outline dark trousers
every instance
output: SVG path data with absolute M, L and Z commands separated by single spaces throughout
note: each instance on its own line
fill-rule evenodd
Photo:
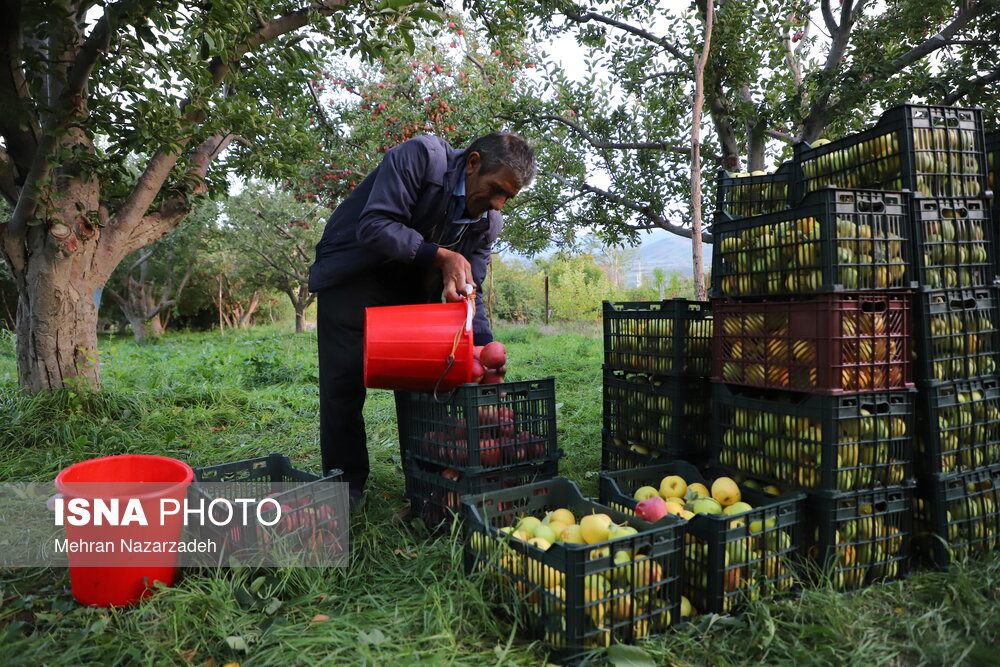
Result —
M 317 326 L 320 396 L 320 442 L 323 471 L 340 468 L 352 491 L 358 492 L 363 489 L 370 470 L 363 410 L 366 394 L 363 379 L 364 310 L 368 307 L 421 303 L 440 298 L 441 289 L 439 273 L 435 270 L 418 272 L 406 265 L 386 264 L 383 268 L 317 294 Z

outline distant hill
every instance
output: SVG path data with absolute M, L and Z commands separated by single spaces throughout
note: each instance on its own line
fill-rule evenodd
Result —
M 691 240 L 663 231 L 664 236 L 649 240 L 638 248 L 637 266 L 633 268 L 635 272 L 640 270 L 650 281 L 654 268 L 660 267 L 668 274 L 674 270 L 680 271 L 686 276 L 692 276 L 692 262 Z M 710 264 L 711 246 L 706 244 L 703 246 L 704 260 L 707 269 Z M 633 271 L 632 278 L 629 282 L 633 285 L 635 280 Z

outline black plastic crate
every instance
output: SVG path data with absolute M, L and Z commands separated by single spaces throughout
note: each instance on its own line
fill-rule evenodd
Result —
M 866 290 L 912 289 L 917 276 L 912 269 L 909 194 L 867 190 L 827 189 L 810 194 L 802 204 L 790 210 L 752 218 L 736 219 L 717 216 L 712 227 L 713 241 L 711 291 L 713 297 L 767 296 Z
M 619 370 L 660 375 L 682 375 L 692 377 L 707 377 L 711 370 L 711 340 L 713 331 L 710 304 L 706 302 L 673 299 L 653 302 L 603 302 L 604 356 L 606 367 Z
M 496 492 L 463 498 L 463 530 L 466 538 L 465 563 L 467 573 L 483 573 L 497 584 L 490 587 L 535 638 L 544 639 L 561 657 L 616 643 L 630 642 L 662 632 L 679 620 L 685 521 L 674 517 L 652 524 L 585 499 L 576 485 L 561 476 L 551 480 Z M 558 508 L 569 509 L 578 519 L 592 513 L 606 514 L 614 523 L 628 525 L 639 532 L 622 538 L 588 544 L 556 542 L 546 551 L 506 534 L 501 528 L 511 532 L 523 516 L 541 517 Z M 630 559 L 622 562 L 620 552 L 630 555 Z
M 733 516 L 725 514 L 700 514 L 687 518 L 683 593 L 700 613 L 730 613 L 749 595 L 766 590 L 782 592 L 791 590 L 797 583 L 789 564 L 799 553 L 802 546 L 800 507 L 806 495 L 799 493 L 787 493 L 777 497 L 740 484 L 741 500 L 752 505 L 753 510 Z M 697 468 L 683 461 L 631 470 L 599 473 L 599 502 L 629 514 L 634 514 L 637 501 L 633 494 L 644 485 L 659 488 L 664 477 L 678 475 L 688 484 L 700 483 L 710 489 L 711 485 Z
M 558 459 L 545 460 L 491 471 L 465 472 L 408 458 L 403 467 L 407 500 L 411 502 L 412 516 L 421 518 L 427 526 L 434 527 L 452 520 L 461 511 L 461 498 L 466 495 L 475 495 L 524 485 L 553 478 L 558 474 Z
M 790 187 L 793 165 L 790 161 L 784 163 L 773 173 L 761 175 L 741 175 L 723 170 L 719 172 L 717 179 L 716 200 L 715 208 L 717 212 L 728 214 L 734 218 L 749 217 L 775 212 L 789 208 L 791 197 Z
M 800 201 L 811 192 L 827 186 L 909 191 L 929 197 L 986 197 L 987 181 L 982 110 L 943 106 L 905 104 L 888 109 L 873 128 L 815 147 L 802 143 L 794 146 L 795 174 L 793 188 L 793 201 Z
M 905 577 L 909 571 L 913 530 L 913 485 L 908 486 L 844 493 L 828 493 L 808 494 L 805 505 L 806 527 L 805 533 L 807 557 L 820 566 L 835 588 L 842 590 L 854 589 L 882 581 Z
M 711 418 L 711 385 L 706 380 L 663 376 L 632 375 L 605 369 L 603 380 L 603 427 L 612 445 L 654 459 L 666 456 L 677 458 L 700 457 L 708 453 L 710 432 L 706 427 L 707 420 Z
M 1000 466 L 992 466 L 951 474 L 932 475 L 921 479 L 918 486 L 914 512 L 915 552 L 923 560 L 943 570 L 953 563 L 971 557 L 991 555 L 1000 545 Z
M 299 485 L 272 496 L 282 507 L 282 522 L 273 529 L 277 533 L 295 533 L 311 540 L 319 539 L 331 552 L 344 552 L 347 548 L 347 517 L 340 515 L 348 509 L 348 483 L 341 482 L 342 470 L 330 470 L 323 476 L 295 468 L 285 454 L 273 453 L 267 456 L 194 469 L 194 479 L 187 492 L 191 503 L 204 502 L 206 506 L 217 497 L 212 494 L 217 490 L 204 484 L 225 483 L 232 502 L 238 498 L 261 498 L 272 493 L 272 484 Z M 210 539 L 222 546 L 220 555 L 223 559 L 240 551 L 261 549 L 272 536 L 256 526 L 249 528 L 232 525 L 216 526 L 210 521 L 196 523 L 196 531 L 199 539 Z M 246 505 L 248 512 L 255 511 L 256 503 Z
M 996 290 L 992 288 L 941 290 L 924 292 L 914 295 L 914 323 L 917 336 L 914 347 L 916 380 L 928 382 L 951 381 L 993 375 L 997 369 L 996 359 L 1000 346 L 1000 317 Z
M 918 413 L 918 427 L 916 467 L 919 474 L 953 473 L 960 470 L 1000 464 L 1000 381 L 995 377 L 933 384 L 922 388 L 921 394 L 922 409 Z
M 989 200 L 993 211 L 994 229 L 1000 224 L 1000 194 L 997 189 L 998 177 L 997 177 L 1000 172 L 1000 129 L 986 134 L 985 142 L 987 154 L 988 186 L 993 195 Z
M 911 294 L 907 292 L 866 292 L 825 294 L 748 302 L 729 299 L 712 300 L 717 332 L 713 339 L 713 381 L 811 393 L 835 394 L 912 388 L 910 341 L 911 323 Z
M 403 453 L 424 461 L 452 467 L 468 472 L 547 460 L 557 456 L 556 435 L 555 381 L 553 376 L 536 380 L 481 385 L 467 384 L 457 387 L 447 402 L 440 402 L 428 393 L 395 392 L 400 443 Z
M 920 284 L 925 289 L 991 286 L 995 283 L 997 275 L 996 261 L 995 232 L 991 224 L 990 214 L 986 199 L 934 198 L 912 198 L 911 203 L 913 224 L 913 236 L 916 247 L 915 257 L 919 271 Z
M 629 470 L 668 462 L 678 459 L 673 455 L 662 455 L 654 456 L 631 448 L 621 440 L 615 441 L 606 431 L 602 431 L 602 454 L 601 469 L 606 471 Z M 710 460 L 711 452 L 707 447 L 704 451 L 685 455 L 682 459 L 698 466 L 707 466 Z
M 914 430 L 914 391 L 874 392 L 844 395 L 813 395 L 741 388 L 723 384 L 714 384 L 713 462 L 724 469 L 768 481 L 783 489 L 839 491 L 849 491 L 893 486 L 913 481 L 912 446 Z

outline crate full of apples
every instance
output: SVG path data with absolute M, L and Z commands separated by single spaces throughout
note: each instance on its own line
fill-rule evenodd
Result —
M 792 197 L 798 202 L 807 194 L 827 186 L 909 191 L 926 197 L 984 197 L 988 187 L 982 110 L 947 106 L 904 104 L 888 109 L 873 128 L 834 141 L 818 140 L 811 144 L 801 143 L 794 147 L 795 176 Z
M 814 395 L 751 389 L 721 384 L 714 384 L 713 463 L 726 470 L 764 479 L 783 488 L 809 491 L 821 489 L 847 491 L 900 485 L 913 479 L 914 391 L 871 392 L 862 394 Z
M 930 382 L 958 380 L 993 375 L 997 369 L 997 355 L 1000 349 L 997 289 L 990 287 L 964 289 L 938 290 L 916 294 L 914 320 L 916 332 L 915 373 L 917 379 Z
M 637 460 L 649 462 L 665 457 L 696 458 L 707 453 L 709 448 L 709 431 L 704 427 L 711 416 L 710 387 L 708 382 L 700 379 L 632 374 L 605 369 L 603 376 L 603 428 L 608 437 L 605 447 L 612 449 L 612 454 L 634 454 Z
M 734 173 L 726 171 L 720 171 L 717 178 L 716 199 L 715 211 L 730 215 L 734 218 L 755 216 L 787 209 L 790 203 L 790 183 L 794 165 L 790 161 L 783 163 L 775 172 L 770 173 L 760 170 L 749 173 Z
M 711 343 L 713 324 L 709 303 L 682 299 L 648 302 L 603 302 L 604 351 L 605 367 L 610 369 L 650 375 L 677 375 L 706 378 L 711 370 Z
M 553 376 L 537 380 L 463 385 L 456 387 L 449 400 L 441 402 L 429 393 L 396 392 L 397 420 L 402 451 L 407 455 L 427 462 L 458 469 L 464 472 L 548 460 L 561 454 L 556 447 L 555 398 L 555 381 Z
M 466 540 L 465 561 L 467 573 L 489 577 L 500 602 L 524 620 L 531 634 L 562 654 L 630 642 L 664 631 L 679 619 L 681 612 L 681 580 L 685 520 L 673 516 L 655 525 L 584 498 L 576 485 L 561 476 L 549 481 L 463 498 L 463 529 Z
M 988 188 L 993 194 L 990 200 L 994 214 L 994 221 L 1000 221 L 1000 197 L 997 196 L 998 192 L 998 180 L 997 175 L 1000 170 L 1000 130 L 996 130 L 986 134 L 985 145 L 986 143 L 988 178 Z
M 790 590 L 796 583 L 790 563 L 801 554 L 801 507 L 805 494 L 787 493 L 779 497 L 766 493 L 755 485 L 739 484 L 732 478 L 720 475 L 709 481 L 693 466 L 681 460 L 633 470 L 600 473 L 600 502 L 653 523 L 670 514 L 688 519 L 685 542 L 684 594 L 698 613 L 729 613 L 746 599 L 766 590 L 781 592 Z
M 854 492 L 823 492 L 807 494 L 805 514 L 807 518 L 805 529 L 806 555 L 822 568 L 823 575 L 839 590 L 855 589 L 879 582 L 903 577 L 908 573 L 912 544 L 914 489 L 912 485 Z
M 713 342 L 713 379 L 718 382 L 802 392 L 832 394 L 911 388 L 910 317 L 911 293 L 903 291 L 822 294 L 756 302 L 719 299 L 713 301 L 716 332 Z
M 915 551 L 925 560 L 942 569 L 966 558 L 991 555 L 1000 545 L 1000 466 L 990 466 L 948 474 L 931 475 L 921 479 L 918 488 L 914 511 Z
M 986 200 L 979 198 L 913 198 L 912 209 L 914 240 L 917 250 L 914 254 L 921 286 L 925 289 L 989 286 L 995 282 L 997 276 L 995 234 Z
M 951 473 L 1000 463 L 1000 382 L 995 376 L 970 380 L 931 384 L 921 391 L 922 410 L 918 413 L 917 470 L 923 474 Z
M 733 219 L 720 215 L 713 222 L 712 285 L 712 297 L 760 297 L 865 290 L 912 289 L 917 283 L 911 268 L 910 196 L 904 193 L 869 190 L 828 189 L 810 194 L 801 204 L 790 210 L 750 218 Z
M 550 479 L 558 474 L 558 458 L 505 467 L 493 470 L 464 472 L 457 469 L 428 463 L 408 456 L 403 465 L 405 484 L 405 495 L 411 503 L 413 517 L 421 517 L 427 526 L 434 527 L 447 523 L 456 518 L 461 509 L 461 498 L 466 495 L 475 495 L 514 487 Z

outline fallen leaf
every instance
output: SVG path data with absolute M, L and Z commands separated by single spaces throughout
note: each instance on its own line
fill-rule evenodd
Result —
M 185 663 L 190 664 L 194 658 L 197 653 L 197 649 L 191 649 L 187 650 L 180 651 L 180 657 L 183 659 Z
M 330 620 L 329 619 L 329 616 L 324 614 L 316 614 L 312 619 L 310 625 Z

